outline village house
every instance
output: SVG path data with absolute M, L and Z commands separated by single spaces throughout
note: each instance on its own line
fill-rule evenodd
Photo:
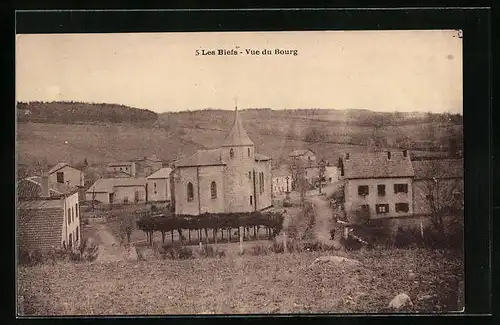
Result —
M 354 213 L 361 210 L 369 214 L 370 218 L 376 218 L 409 216 L 413 214 L 413 205 L 412 180 L 414 176 L 414 172 L 411 161 L 406 150 L 402 152 L 396 152 L 386 151 L 367 153 L 346 153 L 340 162 L 341 176 L 345 183 L 344 191 L 345 201 L 345 209 L 346 213 Z
M 18 186 L 18 197 L 16 233 L 17 246 L 22 250 L 29 250 L 36 249 L 42 251 L 46 251 L 68 247 L 79 248 L 81 241 L 80 216 L 80 212 L 78 192 L 77 188 L 69 189 L 58 195 L 49 193 L 49 176 L 42 177 L 40 186 L 29 186 L 35 183 L 28 184 L 28 186 Z
M 136 163 L 134 162 L 126 161 L 122 162 L 116 161 L 118 162 L 112 162 L 107 164 L 106 169 L 107 175 L 105 176 L 112 177 L 135 177 L 136 175 Z
M 172 168 L 165 167 L 158 170 L 152 174 L 147 177 L 147 196 L 149 201 L 158 202 L 164 202 L 170 200 L 170 173 L 172 172 Z
M 433 159 L 431 160 L 417 160 L 412 162 L 415 175 L 413 182 L 413 202 L 414 206 L 413 210 L 416 215 L 429 215 L 437 210 L 462 209 L 464 202 L 464 187 L 463 172 L 464 170 L 463 159 Z
M 53 183 L 64 184 L 70 187 L 80 186 L 84 186 L 84 173 L 80 170 L 75 168 L 64 162 L 60 162 L 53 167 L 48 171 L 49 181 Z
M 292 189 L 291 184 L 292 186 L 292 177 L 289 165 L 282 164 L 277 168 L 272 171 L 272 180 L 273 194 L 276 194 L 290 192 Z
M 163 160 L 159 159 L 157 155 L 154 154 L 150 156 L 134 159 L 133 162 L 135 163 L 137 176 L 146 177 L 150 175 L 163 167 Z
M 311 164 L 315 163 L 316 159 L 316 155 L 312 150 L 308 149 L 299 149 L 291 152 L 289 155 L 290 160 L 297 159 L 299 159 L 310 164 Z
M 272 205 L 271 194 L 272 196 L 271 159 L 255 152 L 255 145 L 248 135 L 244 128 L 237 109 L 236 108 L 233 126 L 219 149 L 199 150 L 195 154 L 181 159 L 175 162 L 171 180 L 173 206 L 176 214 L 183 215 L 199 215 L 205 213 L 228 213 L 249 212 L 264 209 Z
M 139 203 L 147 202 L 147 180 L 143 177 L 132 178 L 131 176 L 127 178 L 105 178 L 99 179 L 86 190 L 86 201 L 97 201 L 106 204 L 116 204 Z

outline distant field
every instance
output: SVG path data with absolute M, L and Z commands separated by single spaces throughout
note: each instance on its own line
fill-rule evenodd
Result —
M 361 251 L 348 253 L 347 257 L 361 261 L 363 266 L 310 265 L 320 253 L 315 252 L 258 256 L 246 256 L 234 258 L 203 258 L 191 260 L 172 260 L 125 262 L 102 264 L 61 264 L 30 267 L 19 267 L 19 288 L 18 295 L 23 297 L 24 314 L 29 315 L 125 315 L 215 313 L 222 314 L 257 313 L 329 313 L 388 312 L 387 305 L 394 296 L 400 293 L 407 293 L 415 305 L 407 312 L 432 312 L 461 310 L 463 298 L 459 293 L 459 284 L 463 279 L 463 265 L 460 257 L 448 251 L 404 250 L 385 250 Z M 408 277 L 410 270 L 415 273 L 415 278 Z M 426 295 L 431 298 L 419 300 Z
M 156 154 L 166 160 L 172 159 L 183 153 L 195 152 L 200 146 L 181 139 L 163 129 L 139 127 L 130 125 L 93 125 L 77 124 L 73 125 L 61 124 L 31 123 L 19 123 L 17 130 L 17 147 L 20 163 L 30 164 L 34 159 L 47 159 L 49 164 L 54 164 L 60 161 L 66 161 L 72 163 L 81 163 L 86 157 L 89 162 L 96 163 L 108 162 L 114 160 L 124 160 Z
M 31 165 L 36 161 L 46 160 L 49 165 L 62 161 L 80 165 L 85 159 L 93 165 L 103 164 L 114 160 L 125 160 L 155 154 L 167 161 L 177 159 L 181 156 L 194 153 L 197 149 L 216 147 L 225 137 L 232 123 L 231 115 L 213 115 L 203 112 L 189 115 L 183 114 L 161 117 L 157 127 L 144 127 L 121 124 L 73 124 L 19 123 L 17 129 L 17 150 L 20 164 Z M 373 131 L 372 127 L 342 125 L 337 123 L 333 124 L 325 120 L 317 120 L 296 118 L 284 120 L 275 114 L 259 116 L 254 113 L 242 114 L 245 127 L 256 146 L 257 151 L 276 160 L 281 156 L 286 156 L 295 149 L 309 148 L 316 152 L 317 156 L 336 163 L 339 157 L 346 152 L 359 152 L 374 150 L 370 146 L 347 144 L 351 137 L 371 138 Z M 420 124 L 385 128 L 383 132 L 388 140 L 405 134 L 413 139 L 423 139 L 429 135 L 429 130 L 433 130 L 437 138 L 444 137 L 451 128 L 455 130 L 461 126 L 444 124 Z M 325 132 L 329 139 L 327 143 L 307 143 L 302 140 L 307 130 L 312 127 Z M 418 154 L 431 153 L 419 150 Z M 166 121 L 174 126 L 165 125 Z

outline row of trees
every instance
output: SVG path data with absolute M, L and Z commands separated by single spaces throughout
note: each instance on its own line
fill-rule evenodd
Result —
M 216 213 L 218 214 L 206 213 L 198 216 L 182 215 L 175 215 L 155 216 L 147 214 L 140 217 L 136 222 L 137 228 L 145 232 L 148 237 L 148 243 L 152 244 L 152 234 L 156 231 L 161 232 L 163 240 L 166 233 L 171 232 L 172 236 L 174 231 L 177 231 L 182 239 L 182 230 L 188 230 L 190 235 L 190 231 L 194 230 L 199 232 L 199 238 L 203 229 L 208 239 L 208 229 L 213 230 L 215 239 L 219 230 L 229 230 L 229 237 L 231 229 L 238 229 L 242 227 L 248 231 L 252 227 L 256 228 L 263 227 L 267 229 L 269 238 L 278 234 L 283 228 L 284 217 L 281 213 L 265 212 L 258 211 L 249 213 Z
M 18 102 L 17 105 L 19 122 L 43 122 L 72 124 L 76 122 L 97 123 L 107 122 L 110 123 L 118 123 L 143 124 L 152 125 L 158 118 L 157 114 L 148 110 L 129 107 L 124 105 L 112 104 L 103 104 L 76 102 Z

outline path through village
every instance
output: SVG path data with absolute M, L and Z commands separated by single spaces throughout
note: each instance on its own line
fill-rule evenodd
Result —
M 120 245 L 120 241 L 115 238 L 110 232 L 107 228 L 106 224 L 96 223 L 91 226 L 94 227 L 96 239 L 100 242 L 99 247 L 99 252 L 97 257 L 96 262 L 103 263 L 109 262 L 124 261 L 129 252 L 124 246 Z

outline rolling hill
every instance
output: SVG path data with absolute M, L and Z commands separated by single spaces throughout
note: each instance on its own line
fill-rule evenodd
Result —
M 63 160 L 75 164 L 80 164 L 86 159 L 91 164 L 100 165 L 113 160 L 125 160 L 152 154 L 156 154 L 167 162 L 192 153 L 198 149 L 216 147 L 225 136 L 233 120 L 234 112 L 215 109 L 156 114 L 148 111 L 106 104 L 62 103 L 25 103 L 17 106 L 22 119 L 18 118 L 17 133 L 18 163 L 29 166 L 41 163 L 51 165 Z M 316 152 L 319 157 L 334 162 L 345 152 L 362 151 L 390 148 L 397 150 L 404 148 L 411 149 L 414 154 L 436 154 L 446 149 L 451 136 L 462 144 L 462 119 L 461 115 L 418 113 L 380 113 L 363 110 L 289 110 L 249 109 L 240 111 L 244 125 L 260 153 L 270 156 L 276 161 L 285 156 L 294 149 L 309 148 Z M 322 136 L 317 139 L 307 137 L 311 130 Z M 38 109 L 36 114 L 29 107 Z

